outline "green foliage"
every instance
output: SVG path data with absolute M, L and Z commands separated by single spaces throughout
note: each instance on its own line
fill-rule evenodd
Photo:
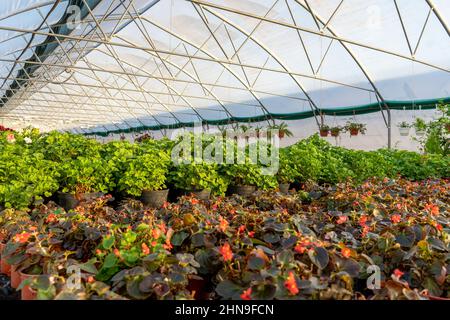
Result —
M 162 189 L 166 187 L 166 178 L 169 171 L 170 161 L 170 157 L 167 151 L 154 149 L 156 150 L 140 155 L 132 159 L 128 160 L 126 164 L 120 164 L 126 167 L 125 171 L 121 175 L 118 181 L 118 190 L 123 191 L 129 195 L 140 196 L 143 190 L 153 191 Z
M 315 145 L 323 141 L 315 135 L 307 139 L 301 141 L 289 147 L 290 152 L 290 156 L 292 160 L 292 164 L 297 175 L 297 179 L 304 182 L 310 180 L 315 182 L 318 178 L 322 168 L 322 164 L 320 158 L 320 149 Z
M 285 137 L 283 136 L 292 137 L 293 135 L 293 133 L 288 129 L 288 125 L 284 122 L 281 122 L 281 123 L 277 125 L 277 124 L 270 126 L 269 129 L 274 130 L 278 130 L 278 131 L 280 138 Z
M 366 125 L 362 123 L 351 122 L 347 122 L 347 123 L 344 128 L 346 131 L 359 130 L 357 131 L 365 135 L 366 129 Z
M 387 150 L 383 149 L 376 151 L 368 151 L 352 150 L 333 146 L 324 140 L 319 138 L 316 134 L 289 147 L 293 160 L 293 166 L 296 166 L 296 170 L 299 174 L 297 178 L 301 181 L 305 181 L 309 180 L 330 183 L 335 183 L 344 181 L 349 178 L 353 179 L 356 182 L 360 182 L 372 177 L 392 177 L 399 175 L 409 179 L 418 180 L 430 178 L 449 177 L 450 173 L 448 168 L 450 160 L 449 156 L 444 156 L 437 154 L 422 155 L 415 152 L 399 150 Z
M 404 121 L 401 122 L 396 125 L 401 128 L 410 128 L 411 126 L 408 122 Z
M 335 183 L 339 182 L 344 181 L 348 178 L 354 176 L 353 172 L 351 170 L 345 162 L 343 158 L 338 153 L 334 152 L 332 148 L 322 151 L 320 154 L 321 167 L 321 171 L 318 177 L 318 182 L 329 183 Z
M 30 150 L 26 148 L 22 148 L 17 144 L 7 144 L 2 146 L 0 157 L 0 203 L 6 207 L 20 208 L 25 209 L 36 200 L 40 200 L 45 196 L 49 196 L 59 188 L 58 179 L 57 165 L 53 162 L 45 159 L 42 153 L 34 153 Z
M 427 126 L 426 122 L 421 118 L 416 118 L 416 119 L 414 123 L 414 128 L 417 130 L 421 131 L 426 130 Z
M 351 179 L 355 182 L 360 182 L 372 177 L 394 177 L 398 175 L 415 180 L 450 176 L 449 167 L 447 128 L 449 121 L 448 108 L 441 105 L 442 117 L 428 124 L 423 144 L 426 155 L 408 151 L 384 150 L 365 152 L 336 147 L 315 135 L 280 150 L 269 149 L 267 143 L 262 140 L 241 149 L 235 140 L 220 141 L 219 150 L 226 160 L 227 152 L 234 151 L 234 164 L 216 164 L 206 160 L 196 161 L 194 156 L 217 143 L 216 137 L 210 135 L 188 136 L 199 140 L 188 142 L 188 154 L 172 168 L 170 156 L 175 145 L 181 141 L 182 137 L 174 141 L 165 138 L 161 140 L 147 139 L 135 144 L 124 141 L 117 141 L 104 144 L 81 136 L 67 133 L 52 132 L 41 135 L 36 129 L 27 128 L 21 134 L 9 131 L 0 133 L 0 206 L 26 208 L 34 202 L 59 190 L 72 193 L 122 191 L 130 195 L 139 196 L 143 190 L 159 190 L 169 183 L 179 189 L 190 190 L 211 189 L 213 193 L 224 194 L 228 185 L 253 185 L 265 190 L 275 188 L 280 183 L 312 181 L 322 183 L 336 183 Z M 250 156 L 259 151 L 268 154 L 266 163 L 258 156 L 258 163 Z M 280 168 L 271 174 L 269 168 Z M 279 167 L 272 161 L 279 158 Z
M 134 159 L 140 150 L 137 144 L 133 144 L 127 141 L 113 141 L 104 145 L 101 151 L 101 155 L 104 160 L 108 162 L 108 165 L 111 171 L 115 184 L 119 186 L 119 181 L 124 175 L 130 161 Z
M 418 118 L 416 120 L 415 126 L 417 130 L 424 130 L 427 132 L 423 138 L 417 139 L 421 145 L 424 152 L 430 154 L 438 154 L 446 156 L 450 155 L 449 123 L 450 125 L 450 104 L 440 104 L 437 109 L 442 113 L 438 119 L 434 120 L 427 124 L 422 119 Z
M 114 182 L 111 169 L 107 161 L 99 157 L 90 157 L 78 156 L 80 157 L 61 163 L 59 167 L 59 171 L 61 176 L 61 187 L 63 192 L 72 193 L 108 192 L 114 188 Z
M 377 151 L 364 152 L 353 150 L 340 149 L 343 160 L 348 168 L 352 173 L 349 175 L 357 182 L 361 182 L 370 178 L 375 177 L 388 177 L 392 176 L 393 172 L 393 166 L 389 160 L 381 153 Z
M 279 168 L 276 177 L 279 183 L 291 183 L 295 181 L 299 176 L 299 174 L 295 165 L 295 160 L 294 156 L 289 148 L 282 148 L 279 153 Z
M 202 163 L 185 164 L 181 164 L 174 166 L 169 175 L 171 183 L 177 188 L 183 190 L 199 190 L 210 189 L 213 193 L 220 194 L 224 194 L 228 186 L 226 181 L 223 176 L 218 173 L 218 164 L 201 162 Z
M 413 180 L 420 180 L 429 178 L 450 177 L 450 158 L 447 156 L 443 156 L 435 154 L 426 155 L 422 155 L 414 152 L 401 150 L 380 150 L 380 153 L 384 154 L 392 166 L 392 172 L 406 178 Z
M 330 127 L 330 132 L 332 136 L 338 136 L 341 132 L 345 132 L 345 128 L 340 126 Z
M 266 190 L 276 188 L 278 184 L 275 176 L 271 175 L 264 174 L 262 166 L 256 164 L 248 163 L 243 164 L 228 164 L 223 166 L 222 171 L 223 174 L 232 185 L 250 185 L 255 186 L 263 190 Z
M 95 157 L 100 155 L 101 145 L 97 140 L 89 139 L 83 136 L 69 133 L 61 133 L 56 131 L 52 131 L 43 135 L 33 144 L 34 150 L 44 153 L 45 159 L 58 162 L 62 162 L 77 158 L 78 156 L 89 157 Z

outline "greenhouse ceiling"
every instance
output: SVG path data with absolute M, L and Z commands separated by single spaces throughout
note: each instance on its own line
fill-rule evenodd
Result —
M 382 122 L 390 109 L 432 108 L 441 100 L 450 100 L 450 34 L 449 30 L 450 8 L 447 0 L 182 0 L 18 0 L 0 2 L 0 119 L 25 121 L 37 126 L 44 124 L 60 130 L 75 129 L 79 132 L 106 132 L 140 128 L 153 129 L 188 126 L 198 122 L 216 124 L 238 121 L 270 121 L 274 119 L 299 119 L 309 117 L 318 124 L 321 114 L 337 115 L 378 112 Z

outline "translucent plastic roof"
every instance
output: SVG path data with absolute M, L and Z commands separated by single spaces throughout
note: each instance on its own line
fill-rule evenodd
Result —
M 344 114 L 380 111 L 380 119 L 386 119 L 385 114 L 389 108 L 433 107 L 439 99 L 448 99 L 450 95 L 450 35 L 449 31 L 450 7 L 446 0 L 147 0 L 17 0 L 0 2 L 0 118 L 28 121 L 38 126 L 43 123 L 58 129 L 82 128 L 89 132 L 124 130 L 131 128 L 157 128 L 188 125 L 194 122 L 224 123 L 233 120 L 299 119 L 309 117 L 319 123 L 320 114 Z

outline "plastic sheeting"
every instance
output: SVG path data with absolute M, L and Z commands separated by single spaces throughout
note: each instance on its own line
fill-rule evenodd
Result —
M 337 116 L 381 111 L 385 116 L 386 109 L 414 109 L 434 107 L 437 102 L 450 96 L 450 44 L 448 25 L 450 10 L 446 0 L 235 0 L 191 0 L 61 1 L 43 24 L 43 19 L 57 1 L 29 1 L 0 4 L 0 68 L 2 77 L 7 78 L 1 88 L 2 95 L 10 90 L 11 95 L 3 97 L 2 117 L 52 125 L 58 129 L 81 128 L 81 132 L 118 132 L 188 126 L 196 122 L 215 124 L 233 121 L 263 121 L 273 119 L 309 119 L 316 127 L 322 114 Z M 63 33 L 67 18 L 67 7 L 75 4 L 81 7 L 82 19 L 77 29 Z M 16 63 L 14 67 L 7 60 L 29 61 L 43 42 L 55 48 L 28 64 L 30 72 L 20 72 L 25 63 Z M 33 33 L 16 31 L 22 29 L 34 32 L 35 36 L 28 49 L 24 44 Z M 10 88 L 16 81 L 22 81 L 14 90 Z M 379 125 L 384 125 L 382 115 L 378 115 Z M 60 30 L 63 36 L 51 37 Z

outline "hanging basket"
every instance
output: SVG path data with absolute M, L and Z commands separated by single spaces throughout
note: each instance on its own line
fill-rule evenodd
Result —
M 425 135 L 425 130 L 420 130 L 416 129 L 415 131 L 415 135 L 417 136 L 420 136 L 421 137 Z
M 401 136 L 408 136 L 409 134 L 410 128 L 406 127 L 399 127 L 399 132 Z
M 331 136 L 336 137 L 340 136 L 339 135 L 339 132 L 331 132 Z
M 319 132 L 321 137 L 327 137 L 329 133 L 329 130 L 320 130 Z
M 359 129 L 357 128 L 353 129 L 350 129 L 350 135 L 353 136 L 357 136 L 359 133 Z

